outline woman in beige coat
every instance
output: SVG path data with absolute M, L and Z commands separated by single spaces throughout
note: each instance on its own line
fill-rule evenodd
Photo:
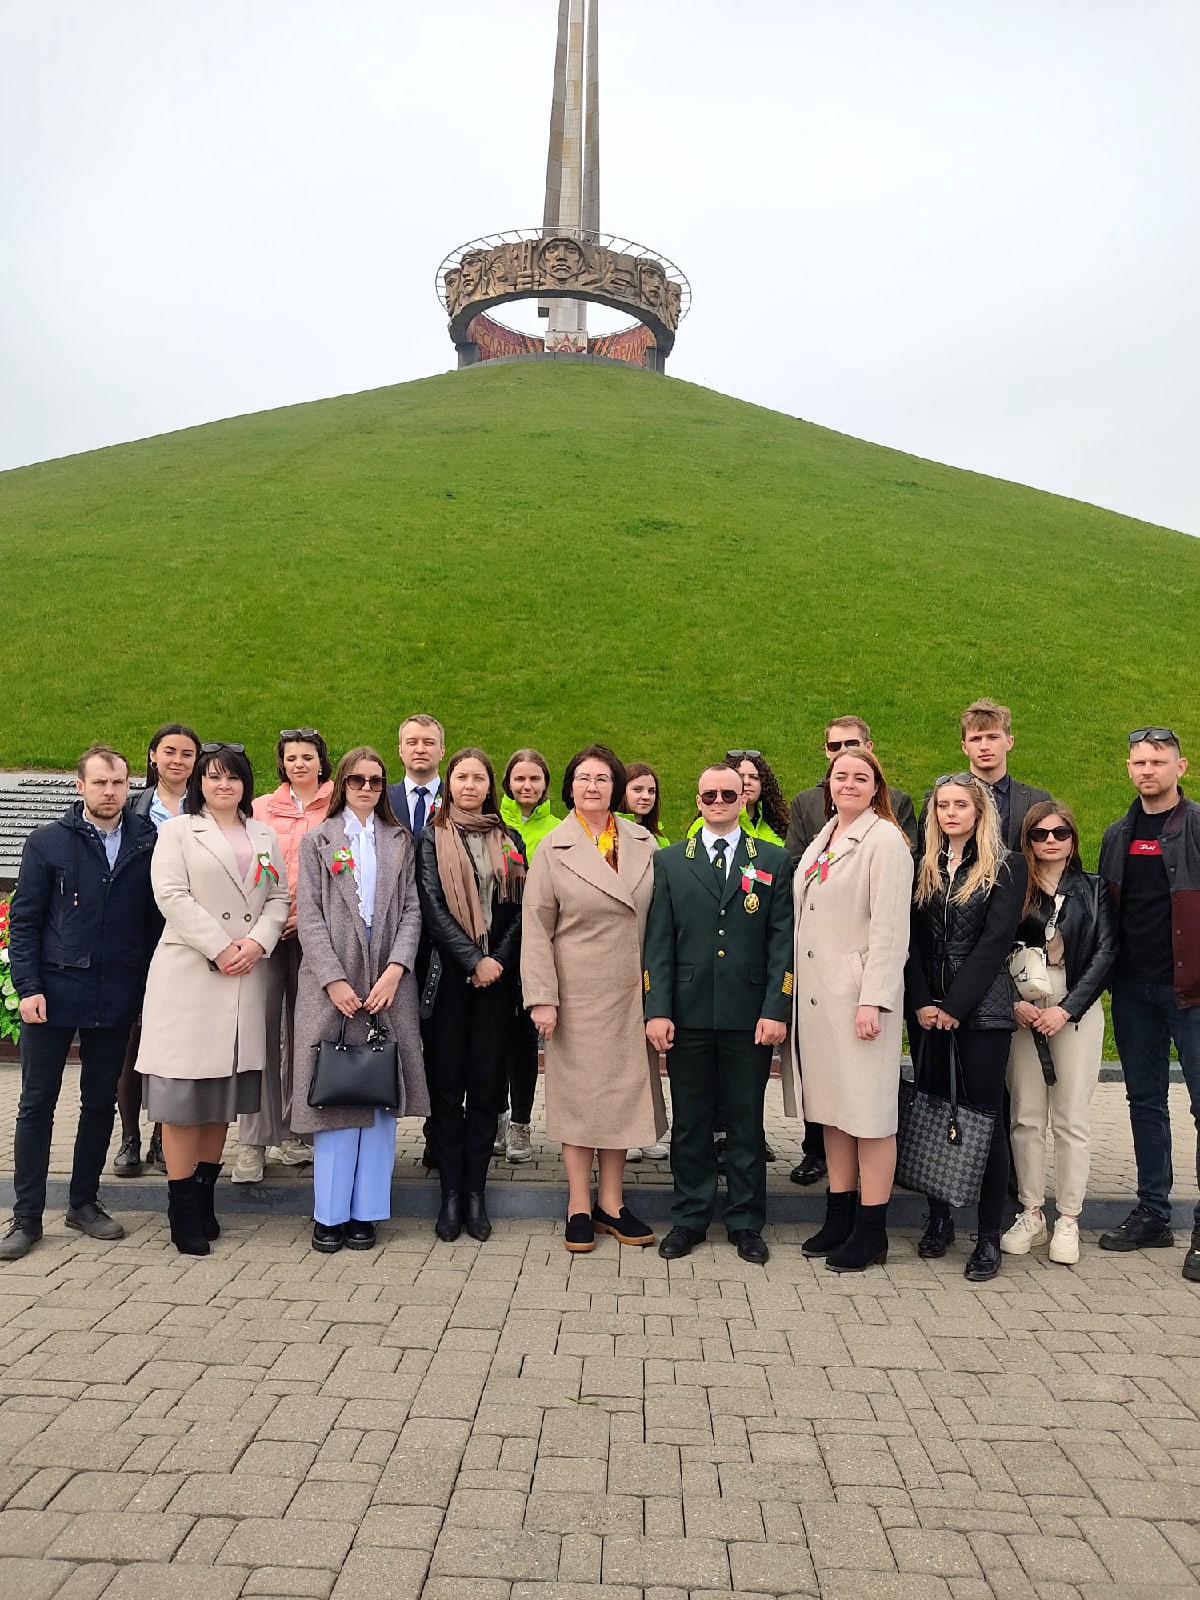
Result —
M 828 779 L 834 814 L 805 851 L 795 874 L 795 989 L 792 1038 L 793 1072 L 798 1075 L 805 1119 L 823 1124 L 830 1179 L 825 1226 L 802 1245 L 805 1255 L 822 1256 L 834 1271 L 857 1271 L 887 1258 L 886 1214 L 895 1172 L 898 1083 L 902 1042 L 904 970 L 908 952 L 913 866 L 909 845 L 892 813 L 885 779 L 873 753 L 860 746 L 836 757 Z
M 653 886 L 652 865 L 658 846 L 648 830 L 614 815 L 624 799 L 625 769 L 608 748 L 594 744 L 573 757 L 564 774 L 563 799 L 571 814 L 544 839 L 532 863 L 525 890 L 521 974 L 523 998 L 546 1048 L 546 1136 L 561 1141 L 570 1190 L 565 1243 L 570 1251 L 593 1250 L 597 1229 L 632 1245 L 652 1245 L 655 1234 L 623 1204 L 623 1170 L 628 1147 L 653 1145 L 666 1129 L 658 1062 L 647 1044 L 642 1017 L 642 944 Z M 600 1165 L 597 1204 L 590 1204 L 593 1158 Z
M 163 1150 L 167 1166 L 171 1237 L 181 1254 L 206 1254 L 220 1230 L 214 1214 L 214 1189 L 229 1123 L 238 1115 L 258 1110 L 266 1051 L 266 967 L 260 963 L 276 946 L 290 911 L 283 857 L 274 830 L 252 818 L 253 774 L 242 745 L 205 744 L 189 778 L 185 814 L 162 823 L 151 866 L 152 886 L 166 925 L 149 970 L 143 1008 L 143 1028 L 137 1068 L 144 1081 L 144 1104 L 150 1120 L 162 1123 Z

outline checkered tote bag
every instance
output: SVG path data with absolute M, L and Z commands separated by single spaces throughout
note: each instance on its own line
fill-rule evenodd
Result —
M 977 1202 L 992 1137 L 995 1114 L 960 1103 L 961 1071 L 958 1042 L 950 1031 L 952 1063 L 949 1100 L 921 1087 L 922 1076 L 927 1076 L 929 1047 L 927 1035 L 919 1044 L 914 1082 L 902 1079 L 899 1086 L 896 1181 L 900 1186 L 957 1207 Z

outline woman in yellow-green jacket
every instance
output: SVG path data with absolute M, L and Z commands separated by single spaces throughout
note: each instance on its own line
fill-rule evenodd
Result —
M 644 762 L 633 762 L 626 765 L 627 782 L 624 802 L 626 809 L 617 815 L 644 827 L 652 835 L 661 849 L 671 842 L 661 827 L 660 814 L 661 797 L 658 776 L 654 769 Z

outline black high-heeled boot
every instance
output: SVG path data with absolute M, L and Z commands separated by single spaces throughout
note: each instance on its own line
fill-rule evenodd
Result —
M 220 1225 L 215 1215 L 215 1185 L 222 1167 L 221 1163 L 201 1162 L 197 1165 L 195 1179 L 197 1190 L 200 1227 L 204 1238 L 210 1241 L 220 1237 Z
M 855 1272 L 865 1270 L 869 1265 L 886 1263 L 888 1248 L 886 1221 L 888 1206 L 887 1201 L 881 1205 L 866 1206 L 860 1203 L 857 1208 L 852 1232 L 844 1243 L 826 1256 L 826 1268 L 836 1272 Z
M 179 1252 L 191 1255 L 208 1255 L 210 1246 L 202 1231 L 199 1210 L 199 1191 L 195 1175 L 184 1179 L 168 1179 L 168 1218 L 172 1240 Z
M 463 1224 L 462 1199 L 459 1191 L 443 1191 L 439 1213 L 435 1225 L 435 1231 L 438 1237 L 446 1242 L 452 1242 L 460 1236 Z
M 802 1253 L 809 1257 L 826 1256 L 832 1250 L 844 1244 L 853 1230 L 857 1191 L 837 1192 L 830 1190 L 827 1195 L 826 1217 L 821 1229 L 814 1235 L 802 1242 Z
M 487 1213 L 483 1191 L 468 1193 L 466 1197 L 466 1230 L 469 1235 L 479 1241 L 484 1242 L 491 1236 L 492 1226 Z

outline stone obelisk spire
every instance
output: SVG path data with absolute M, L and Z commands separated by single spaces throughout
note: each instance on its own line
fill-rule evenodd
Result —
M 598 0 L 560 0 L 543 224 L 544 233 L 587 240 L 597 236 L 599 223 Z M 562 298 L 548 302 L 547 349 L 587 350 L 586 303 Z

